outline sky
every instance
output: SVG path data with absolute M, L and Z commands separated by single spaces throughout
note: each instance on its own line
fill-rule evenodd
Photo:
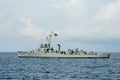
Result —
M 57 37 L 52 36 L 52 42 L 51 42 L 53 47 L 56 47 L 56 44 L 61 44 L 61 48 L 64 50 L 68 49 L 74 49 L 79 48 L 80 50 L 82 49 L 87 51 L 108 52 L 120 52 L 120 0 L 0 0 L 0 52 L 15 52 L 18 50 L 30 50 L 39 47 L 39 44 L 44 43 L 46 43 L 46 34 L 50 32 L 51 31 L 58 33 Z

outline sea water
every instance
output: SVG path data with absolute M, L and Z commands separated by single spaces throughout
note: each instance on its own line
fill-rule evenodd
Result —
M 99 59 L 93 58 L 95 59 L 81 58 L 82 59 L 78 58 L 18 58 L 17 53 L 8 52 L 4 53 L 1 52 L 0 55 L 0 80 L 120 80 L 120 53 L 116 54 L 113 53 L 110 57 L 109 59 Z

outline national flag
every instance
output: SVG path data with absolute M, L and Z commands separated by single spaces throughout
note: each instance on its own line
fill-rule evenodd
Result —
M 55 38 L 57 36 L 59 35 L 56 33 L 54 33 Z

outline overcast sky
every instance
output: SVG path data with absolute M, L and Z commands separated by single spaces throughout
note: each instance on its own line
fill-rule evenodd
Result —
M 33 49 L 38 47 L 40 43 L 46 43 L 46 34 L 50 31 L 54 31 L 58 33 L 59 33 L 57 37 L 53 37 L 52 41 L 52 45 L 56 47 L 56 45 L 54 44 L 60 43 L 62 47 L 62 49 L 66 49 L 69 48 L 73 49 L 77 48 L 82 49 L 89 51 L 111 52 L 120 52 L 120 0 L 0 0 L 0 51 L 11 51 L 24 50 L 28 50 Z

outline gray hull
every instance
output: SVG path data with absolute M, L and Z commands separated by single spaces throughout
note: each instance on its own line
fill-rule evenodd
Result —
M 71 55 L 69 54 L 60 54 L 56 53 L 58 54 L 54 53 L 43 53 L 45 54 L 41 53 L 18 53 L 18 57 L 23 58 L 28 58 L 26 57 L 31 58 L 109 58 L 110 54 L 75 54 L 77 55 L 73 54 Z

